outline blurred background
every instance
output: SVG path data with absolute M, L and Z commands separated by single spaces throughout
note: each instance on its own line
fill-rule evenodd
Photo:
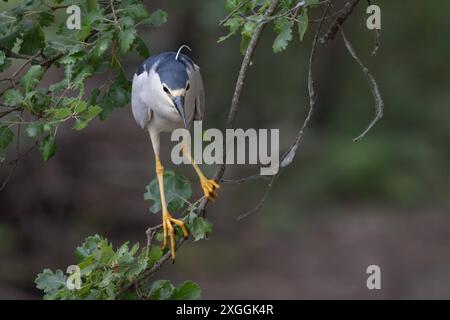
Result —
M 319 49 L 314 68 L 318 99 L 312 123 L 292 165 L 281 174 L 262 210 L 239 222 L 234 218 L 255 206 L 265 191 L 266 181 L 259 180 L 240 185 L 222 185 L 218 201 L 208 206 L 208 218 L 215 224 L 210 240 L 186 243 L 178 253 L 176 265 L 166 264 L 155 279 L 171 279 L 176 285 L 187 279 L 197 281 L 203 290 L 203 298 L 259 299 L 350 298 L 450 298 L 450 74 L 449 70 L 450 42 L 448 38 L 450 3 L 442 0 L 432 6 L 424 1 L 376 1 L 381 7 L 382 24 L 380 49 L 376 57 L 371 56 L 374 34 L 366 28 L 365 2 L 360 4 L 345 26 L 347 35 L 378 81 L 386 106 L 384 117 L 360 143 L 351 141 L 364 129 L 373 115 L 373 100 L 362 72 L 347 53 L 340 37 Z M 62 269 L 74 262 L 74 249 L 89 235 L 99 233 L 118 245 L 125 241 L 145 243 L 145 228 L 160 222 L 160 214 L 151 214 L 143 197 L 145 187 L 154 176 L 153 152 L 147 134 L 136 125 L 129 106 L 115 111 L 109 119 L 93 123 L 85 130 L 75 133 L 68 124 L 58 132 L 56 156 L 44 164 L 36 150 L 23 159 L 7 187 L 0 194 L 0 298 L 37 299 L 41 296 L 34 283 L 35 275 L 46 267 Z M 228 31 L 217 24 L 226 14 L 223 1 L 173 0 L 147 2 L 148 10 L 164 9 L 169 14 L 168 22 L 160 28 L 140 30 L 152 53 L 176 49 L 183 43 L 194 49 L 190 55 L 201 68 L 205 83 L 207 104 L 205 127 L 224 127 L 241 59 L 238 36 L 219 44 L 217 38 Z M 275 33 L 267 28 L 257 49 L 243 92 L 237 124 L 241 128 L 280 128 L 281 150 L 285 150 L 294 137 L 308 111 L 307 64 L 313 33 L 313 27 L 301 43 L 296 33 L 286 52 L 274 54 L 271 48 Z M 184 174 L 191 179 L 195 196 L 201 196 L 199 183 L 191 167 L 170 165 L 170 146 L 168 142 L 164 153 L 165 167 Z M 372 264 L 380 265 L 382 289 L 370 291 L 366 286 L 366 267 Z M 225 177 L 231 179 L 254 174 L 258 167 L 228 166 Z M 141 60 L 131 54 L 124 65 L 130 79 Z M 3 182 L 9 171 L 8 164 L 1 164 L 0 175 Z M 61 74 L 55 69 L 45 81 L 55 81 Z M 206 166 L 205 171 L 211 175 L 216 168 Z M 312 12 L 311 17 L 319 17 L 320 12 Z

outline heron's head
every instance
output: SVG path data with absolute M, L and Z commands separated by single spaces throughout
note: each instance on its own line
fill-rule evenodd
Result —
M 190 85 L 186 65 L 180 61 L 173 59 L 162 62 L 155 70 L 159 77 L 161 84 L 160 90 L 161 90 L 163 95 L 169 104 L 175 107 L 183 121 L 185 127 L 187 127 L 187 122 L 185 116 L 184 102 L 186 93 L 189 89 Z

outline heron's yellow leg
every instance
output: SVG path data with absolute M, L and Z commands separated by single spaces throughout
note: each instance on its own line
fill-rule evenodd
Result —
M 175 259 L 175 245 L 174 228 L 173 224 L 174 224 L 181 228 L 184 237 L 188 237 L 189 234 L 185 226 L 184 222 L 180 220 L 174 219 L 168 211 L 165 197 L 163 176 L 164 170 L 162 165 L 158 156 L 156 156 L 156 172 L 159 185 L 160 195 L 161 196 L 163 228 L 163 248 L 167 247 L 167 237 L 171 238 L 170 239 L 171 251 L 171 256 L 174 261 Z
M 217 192 L 214 190 L 220 188 L 219 184 L 214 180 L 212 179 L 207 179 L 199 167 L 195 162 L 191 155 L 190 151 L 188 150 L 190 149 L 185 146 L 183 148 L 183 152 L 184 154 L 189 160 L 197 174 L 200 180 L 201 186 L 203 190 L 205 197 L 209 199 L 214 201 L 217 196 Z

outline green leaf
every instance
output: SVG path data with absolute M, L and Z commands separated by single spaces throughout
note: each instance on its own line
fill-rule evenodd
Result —
M 88 120 L 90 120 L 94 119 L 97 115 L 101 113 L 102 109 L 101 107 L 97 105 L 92 105 L 94 106 L 89 106 L 88 110 L 87 111 L 87 116 Z
M 73 129 L 78 131 L 86 128 L 89 122 L 88 120 L 77 119 L 74 126 L 73 125 Z
M 150 300 L 165 300 L 170 299 L 175 289 L 171 282 L 167 280 L 157 280 L 152 284 L 150 289 L 149 296 L 148 296 Z
M 150 56 L 149 51 L 147 46 L 141 37 L 137 36 L 134 43 L 136 51 L 138 52 L 141 57 L 146 59 L 147 58 Z
M 0 72 L 5 70 L 9 68 L 12 64 L 12 60 L 7 58 L 2 65 L 1 63 L 0 66 Z
M 47 11 L 43 11 L 38 13 L 38 17 L 39 25 L 42 27 L 46 27 L 51 26 L 54 21 L 54 15 L 51 13 Z
M 144 5 L 140 4 L 134 4 L 126 6 L 123 10 L 123 14 L 125 15 L 128 15 L 134 18 L 138 19 L 142 19 L 148 17 L 148 14 Z
M 81 67 L 78 71 L 73 79 L 73 86 L 76 88 L 83 88 L 84 86 L 84 81 L 93 74 L 93 67 L 89 65 L 84 65 L 86 66 Z
M 102 59 L 104 54 L 112 44 L 112 34 L 108 33 L 95 42 L 95 45 L 91 52 L 92 58 L 96 61 L 100 60 Z
M 163 253 L 163 251 L 160 246 L 152 246 L 150 249 L 150 251 L 148 257 L 148 264 L 151 265 L 152 265 L 162 257 Z
M 43 126 L 41 122 L 33 122 L 29 124 L 25 131 L 30 138 L 34 138 L 38 137 L 39 134 L 43 132 Z
M 6 59 L 6 57 L 5 53 L 1 50 L 0 51 L 0 66 L 1 66 L 5 63 Z
M 233 17 L 229 19 L 224 23 L 224 26 L 229 27 L 230 33 L 234 34 L 240 28 L 242 21 L 243 20 L 239 17 Z
M 164 186 L 166 201 L 169 211 L 175 212 L 183 208 L 186 204 L 186 200 L 190 198 L 192 192 L 190 182 L 185 176 L 177 174 L 172 171 L 165 171 L 163 176 L 164 182 Z M 160 211 L 162 207 L 161 204 L 159 185 L 156 177 L 150 183 L 146 188 L 147 192 L 143 194 L 145 200 L 150 200 L 154 201 L 153 205 L 150 207 L 150 211 L 154 213 Z
M 12 142 L 14 135 L 12 131 L 8 127 L 3 125 L 4 126 L 0 126 L 0 154 L 3 154 L 8 145 Z
M 87 108 L 87 103 L 83 101 L 81 101 L 77 104 L 76 109 L 80 110 L 84 110 L 82 111 L 78 111 L 80 112 L 73 129 L 77 130 L 81 130 L 85 128 L 86 128 L 90 121 L 92 121 L 95 117 L 101 113 L 102 109 L 100 106 L 96 105 L 92 105 L 88 107 Z
M 54 93 L 58 93 L 61 92 L 68 87 L 69 83 L 68 78 L 66 78 L 61 81 L 50 85 L 49 88 L 50 91 Z
M 143 252 L 141 256 L 136 259 L 131 263 L 129 265 L 125 274 L 125 277 L 129 280 L 131 280 L 144 271 L 147 267 L 148 266 L 147 261 L 145 258 L 145 252 Z
M 241 39 L 240 46 L 240 52 L 241 54 L 245 54 L 245 52 L 250 42 L 251 38 L 251 37 L 244 35 L 243 34 Z
M 233 17 L 229 19 L 224 23 L 224 26 L 228 27 L 230 30 L 230 32 L 226 35 L 219 38 L 219 40 L 217 40 L 217 43 L 219 43 L 226 40 L 233 35 L 238 31 L 242 23 L 242 19 L 239 17 Z
M 179 287 L 174 289 L 171 299 L 176 300 L 197 300 L 201 298 L 201 290 L 200 286 L 196 283 L 192 281 L 186 281 Z
M 76 100 L 73 104 L 73 109 L 74 113 L 78 114 L 79 113 L 84 112 L 87 108 L 87 103 L 85 101 L 81 100 Z
M 244 25 L 241 32 L 243 36 L 244 35 L 248 37 L 251 38 L 257 25 L 257 23 L 253 21 L 247 21 Z
M 39 82 L 41 79 L 44 73 L 44 68 L 39 65 L 34 65 L 29 68 L 29 69 L 25 75 L 24 75 L 20 81 L 21 86 L 23 87 L 26 93 L 30 92 Z
M 276 33 L 278 33 L 277 37 L 275 39 L 272 47 L 274 52 L 277 53 L 282 51 L 286 49 L 288 43 L 292 38 L 292 31 L 293 21 L 291 21 L 286 18 L 283 18 L 276 20 L 274 29 Z
M 299 16 L 298 21 L 298 30 L 300 37 L 300 41 L 302 41 L 305 34 L 307 30 L 308 26 L 308 17 L 307 10 L 305 9 L 303 9 L 303 11 L 301 15 Z
M 186 216 L 185 220 L 190 233 L 194 238 L 194 242 L 199 240 L 204 239 L 212 232 L 212 223 L 205 219 L 205 218 L 197 216 L 194 212 L 191 211 L 187 217 Z
M 57 109 L 50 109 L 54 111 L 53 112 L 54 119 L 59 120 L 60 120 L 64 119 L 68 117 L 72 114 L 72 110 L 69 108 L 59 108 Z
M 158 11 L 153 12 L 149 17 L 141 21 L 143 23 L 151 27 L 158 27 L 167 22 L 167 14 L 165 11 L 161 10 L 156 10 Z
M 99 235 L 96 234 L 85 239 L 84 243 L 80 246 L 76 248 L 75 255 L 78 263 L 82 261 L 92 254 L 98 250 L 98 246 L 102 239 Z
M 19 53 L 31 55 L 36 53 L 37 51 L 45 46 L 45 35 L 43 29 L 38 25 L 34 25 L 28 29 L 23 35 L 22 40 L 23 41 L 20 48 Z
M 16 106 L 21 104 L 24 99 L 24 98 L 18 90 L 12 89 L 8 89 L 4 94 L 3 96 L 4 100 L 4 104 L 7 106 Z
M 39 149 L 42 157 L 44 161 L 47 161 L 55 154 L 56 150 L 55 136 L 51 135 L 47 135 L 44 139 L 40 144 Z
M 118 34 L 120 52 L 123 54 L 129 51 L 132 43 L 133 43 L 136 37 L 136 29 L 132 28 L 128 28 L 130 29 L 121 29 Z
M 35 281 L 37 289 L 43 290 L 46 294 L 50 294 L 60 289 L 65 287 L 66 283 L 66 277 L 60 269 L 55 272 L 49 269 L 44 269 L 42 273 L 38 274 Z
M 100 116 L 101 119 L 105 119 L 112 113 L 113 109 L 117 108 L 122 107 L 128 104 L 130 98 L 129 95 L 129 91 L 121 86 L 117 83 L 112 84 L 100 105 L 101 105 L 102 109 Z
M 43 112 L 48 109 L 51 103 L 51 96 L 46 92 L 48 91 L 44 88 L 40 88 L 27 94 L 25 98 L 25 104 L 28 106 L 32 106 L 32 110 L 35 112 L 39 113 Z

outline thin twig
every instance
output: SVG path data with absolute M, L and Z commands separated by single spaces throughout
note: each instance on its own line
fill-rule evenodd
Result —
M 244 6 L 250 2 L 250 0 L 246 0 L 248 1 L 244 1 L 241 3 L 233 10 L 222 20 L 219 23 L 219 25 L 223 25 L 232 17 Z
M 318 40 L 321 29 L 331 6 L 331 3 L 329 3 L 324 11 L 319 25 L 314 38 L 309 58 L 308 77 L 309 108 L 308 113 L 301 127 L 289 148 L 283 155 L 280 160 L 280 164 L 278 168 L 278 172 L 274 175 L 268 184 L 265 193 L 256 206 L 244 213 L 236 217 L 236 221 L 239 221 L 247 217 L 261 209 L 264 205 L 267 198 L 276 180 L 281 173 L 282 169 L 286 167 L 292 163 L 296 152 L 302 140 L 304 130 L 310 122 L 314 109 L 316 98 L 314 88 L 314 83 L 312 73 L 312 67 L 315 55 Z
M 10 113 L 21 110 L 23 108 L 19 107 L 15 107 L 17 108 L 13 108 L 5 111 L 1 113 L 0 114 L 0 118 L 2 118 Z
M 265 24 L 261 24 L 256 27 L 246 50 L 237 79 L 235 88 L 226 124 L 226 130 L 234 127 L 237 114 L 239 107 L 239 102 L 244 83 L 248 70 L 249 66 L 262 31 L 263 31 Z M 218 167 L 214 175 L 213 180 L 220 181 L 225 173 L 226 161 L 226 146 L 224 141 L 223 163 Z M 205 210 L 209 200 L 205 197 L 199 205 L 198 213 L 203 216 L 205 215 Z M 270 16 L 275 10 L 278 4 L 278 0 L 273 0 L 265 13 L 266 16 Z
M 357 62 L 365 76 L 374 99 L 375 105 L 375 113 L 374 117 L 367 127 L 360 135 L 353 139 L 354 143 L 360 141 L 370 130 L 374 126 L 376 122 L 382 118 L 383 114 L 384 105 L 382 97 L 380 93 L 379 87 L 376 81 L 366 66 L 357 55 L 354 49 L 349 41 L 345 35 L 344 31 L 345 30 L 341 29 L 341 33 L 346 47 L 353 59 Z
M 360 1 L 361 0 L 352 0 L 350 1 L 345 3 L 344 9 L 336 18 L 334 22 L 330 26 L 328 30 L 325 34 L 321 39 L 321 42 L 324 43 L 330 40 L 333 40 L 336 34 L 340 28 L 353 11 L 353 10 Z
M 14 52 L 10 49 L 5 46 L 1 45 L 0 46 L 0 50 L 4 51 L 6 56 L 11 58 L 27 60 L 33 57 L 30 57 L 32 56 L 16 53 Z M 37 60 L 33 60 L 33 62 L 39 63 L 41 61 Z
M 380 47 L 380 34 L 379 30 L 375 28 L 374 31 L 374 48 L 372 52 L 372 56 L 376 56 L 378 51 Z M 371 0 L 367 0 L 369 6 L 371 6 Z
M 164 226 L 161 224 L 154 226 L 147 229 L 146 233 L 147 237 L 147 244 L 146 253 L 146 257 L 148 257 L 148 256 L 152 242 L 158 230 L 159 230 Z
M 228 184 L 232 184 L 239 185 L 245 183 L 249 181 L 260 179 L 268 179 L 271 177 L 269 176 L 259 174 L 256 174 L 242 178 L 236 179 L 222 179 L 221 178 L 220 183 Z
M 277 178 L 279 177 L 280 171 L 278 171 L 271 179 L 269 183 L 268 184 L 263 196 L 255 207 L 240 215 L 235 218 L 236 221 L 239 221 L 243 219 L 260 210 L 264 205 Z

